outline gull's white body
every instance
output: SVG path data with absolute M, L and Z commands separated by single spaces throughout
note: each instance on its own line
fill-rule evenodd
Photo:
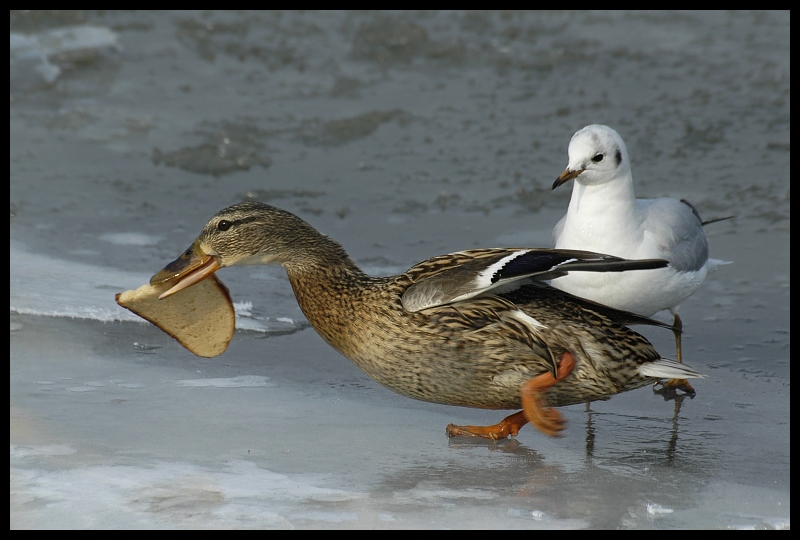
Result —
M 569 164 L 556 185 L 574 177 L 574 185 L 568 211 L 555 227 L 553 233 L 555 247 L 588 250 L 630 259 L 661 258 L 670 261 L 670 266 L 659 269 L 611 274 L 595 274 L 576 272 L 553 280 L 552 285 L 567 292 L 619 309 L 633 312 L 648 317 L 666 309 L 676 316 L 679 307 L 703 282 L 708 274 L 725 262 L 709 258 L 708 240 L 701 219 L 687 203 L 673 199 L 636 199 L 628 152 L 622 139 L 613 129 L 600 125 L 590 125 L 576 132 L 569 145 Z

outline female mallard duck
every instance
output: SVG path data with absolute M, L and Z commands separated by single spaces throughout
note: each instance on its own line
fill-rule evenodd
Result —
M 435 403 L 490 409 L 524 409 L 493 426 L 447 426 L 447 436 L 463 435 L 499 439 L 515 434 L 529 421 L 547 435 L 557 435 L 564 427 L 563 417 L 551 407 L 599 400 L 670 377 L 703 377 L 689 367 L 662 358 L 645 338 L 623 325 L 635 323 L 668 325 L 572 297 L 543 283 L 571 271 L 619 271 L 663 267 L 663 260 L 632 261 L 581 251 L 545 249 L 474 249 L 431 258 L 394 277 L 371 277 L 360 270 L 339 244 L 289 212 L 258 202 L 245 202 L 225 208 L 211 218 L 191 248 L 151 278 L 151 284 L 175 283 L 160 298 L 167 297 L 208 277 L 222 267 L 247 264 L 280 264 L 285 268 L 299 305 L 309 322 L 328 343 L 379 383 L 404 396 Z

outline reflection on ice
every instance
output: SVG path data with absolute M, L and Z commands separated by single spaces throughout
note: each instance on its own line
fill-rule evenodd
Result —
M 161 239 L 158 237 L 141 233 L 133 232 L 125 232 L 121 233 L 109 233 L 98 236 L 99 239 L 113 244 L 129 246 L 149 246 L 158 244 Z
M 53 473 L 45 469 L 16 468 L 11 477 L 11 508 L 25 506 L 24 523 L 12 521 L 12 528 L 34 527 L 37 517 L 60 515 L 59 521 L 64 528 L 182 528 L 189 527 L 236 528 L 292 528 L 294 521 L 345 522 L 356 515 L 351 512 L 335 512 L 335 508 L 339 503 L 364 499 L 364 494 L 318 486 L 322 479 L 311 476 L 277 474 L 247 461 L 230 461 L 220 469 L 210 469 L 185 462 L 146 462 L 141 466 L 107 465 L 89 465 Z M 64 451 L 57 448 L 12 448 L 11 463 L 23 461 L 30 455 L 65 455 Z M 331 506 L 324 503 L 332 499 L 332 508 L 310 512 L 311 508 Z
M 215 378 L 169 381 L 181 387 L 205 387 L 228 388 L 257 387 L 276 386 L 272 383 L 268 383 L 269 377 L 248 375 L 229 378 Z

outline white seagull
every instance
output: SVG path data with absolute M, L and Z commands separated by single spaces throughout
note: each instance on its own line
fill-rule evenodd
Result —
M 711 222 L 703 222 L 696 211 L 688 202 L 669 198 L 649 199 L 636 199 L 630 162 L 626 145 L 616 131 L 604 125 L 588 125 L 574 134 L 568 146 L 569 163 L 566 169 L 554 182 L 552 189 L 574 179 L 573 190 L 567 213 L 554 227 L 553 236 L 555 248 L 588 250 L 630 259 L 662 258 L 671 263 L 666 268 L 612 274 L 577 272 L 552 280 L 553 286 L 569 293 L 618 309 L 648 317 L 668 309 L 674 317 L 673 330 L 675 336 L 677 361 L 681 363 L 681 335 L 682 323 L 677 309 L 703 282 L 707 275 L 728 262 L 709 258 L 709 243 L 703 225 Z M 685 379 L 673 379 L 664 383 L 664 390 L 673 393 L 679 388 L 693 397 L 694 391 Z

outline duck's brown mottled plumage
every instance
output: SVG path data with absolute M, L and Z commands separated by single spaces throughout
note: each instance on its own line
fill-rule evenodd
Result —
M 542 283 L 560 270 L 540 273 L 514 284 L 516 276 L 509 273 L 506 285 L 487 292 L 475 287 L 489 278 L 477 275 L 479 269 L 494 272 L 523 252 L 530 257 L 575 255 L 576 265 L 587 259 L 590 265 L 603 266 L 597 254 L 551 250 L 490 249 L 466 251 L 435 257 L 419 264 L 400 275 L 376 278 L 363 273 L 338 243 L 324 235 L 293 214 L 262 203 L 246 202 L 222 210 L 207 223 L 198 239 L 186 253 L 153 277 L 152 282 L 175 281 L 177 291 L 187 274 L 209 275 L 218 268 L 238 264 L 280 264 L 285 268 L 299 305 L 310 323 L 327 342 L 379 383 L 404 396 L 436 403 L 490 409 L 517 409 L 524 406 L 520 388 L 534 378 L 544 383 L 544 398 L 551 407 L 607 399 L 617 393 L 646 385 L 664 376 L 643 375 L 638 368 L 648 364 L 669 372 L 674 363 L 663 359 L 645 338 L 628 328 L 624 323 L 661 323 L 580 300 Z M 512 435 L 529 420 L 551 435 L 559 432 L 562 423 L 548 430 L 527 413 L 514 415 Z M 465 433 L 496 438 L 506 431 L 483 433 Z M 573 357 L 576 364 L 570 373 L 563 360 Z M 680 367 L 693 377 L 691 368 Z

